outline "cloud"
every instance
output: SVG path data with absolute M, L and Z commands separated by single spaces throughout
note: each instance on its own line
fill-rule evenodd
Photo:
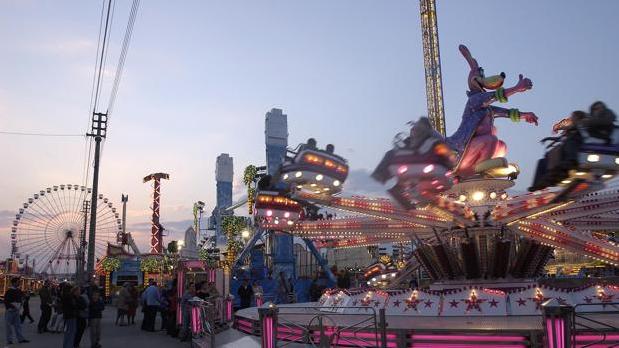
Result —
M 151 227 L 151 222 L 142 222 L 129 224 L 126 231 L 130 232 L 137 245 L 141 252 L 148 252 L 150 247 Z M 161 221 L 162 226 L 165 228 L 164 247 L 166 246 L 169 241 L 183 239 L 184 237 L 185 230 L 193 225 L 193 220 L 180 220 L 176 221 Z M 204 218 L 202 223 L 205 223 Z
M 15 211 L 7 210 L 0 210 L 0 228 L 6 228 L 10 227 L 15 219 L 16 212 Z
M 63 56 L 71 56 L 92 53 L 96 47 L 96 43 L 92 40 L 80 38 L 75 39 L 67 39 L 59 41 L 47 41 L 44 43 L 33 45 L 29 48 L 39 52 Z
M 344 184 L 343 194 L 348 195 L 359 195 L 377 197 L 388 197 L 386 191 L 386 187 L 378 183 L 370 177 L 371 172 L 366 169 L 354 169 L 349 172 L 348 178 Z

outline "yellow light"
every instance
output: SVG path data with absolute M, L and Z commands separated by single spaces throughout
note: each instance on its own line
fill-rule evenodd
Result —
M 489 196 L 491 199 L 495 199 L 497 196 L 496 192 L 491 192 L 489 195 Z
M 562 181 L 561 182 L 561 183 L 566 184 L 572 183 L 571 182 L 571 180 L 567 179 Z
M 341 184 L 339 180 L 335 180 L 333 183 L 333 186 L 337 187 L 341 185 L 339 184 Z
M 295 177 L 299 178 L 300 177 L 302 176 L 302 172 L 298 171 L 295 173 Z
M 460 195 L 459 197 L 459 201 L 463 202 L 466 201 L 466 195 L 462 194 L 464 195 Z
M 317 174 L 319 175 L 315 175 L 317 176 L 315 177 L 317 181 L 321 181 L 323 179 L 323 175 L 321 174 Z
M 475 201 L 480 201 L 485 198 L 485 193 L 481 191 L 477 191 L 472 194 L 472 199 Z

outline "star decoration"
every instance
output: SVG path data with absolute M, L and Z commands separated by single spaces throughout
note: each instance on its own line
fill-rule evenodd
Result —
M 459 301 L 458 301 L 454 299 L 454 301 L 453 299 L 450 303 L 449 301 L 450 307 L 451 308 L 457 308 L 459 303 Z
M 428 300 L 424 302 L 425 306 L 425 308 L 431 308 L 432 303 L 433 303 L 432 301 L 428 299 Z
M 556 298 L 560 305 L 567 305 L 567 300 L 560 297 Z
M 475 309 L 481 312 L 481 309 L 480 304 L 486 301 L 485 299 L 478 299 L 474 292 L 473 292 L 470 297 L 469 299 L 463 299 L 467 306 L 466 310 L 467 312 L 473 309 Z
M 597 297 L 602 304 L 603 304 L 603 309 L 608 303 L 612 302 L 614 295 L 609 295 L 602 291 L 599 291 Z
M 358 302 L 359 301 L 355 299 L 352 303 L 353 306 L 357 306 L 356 305 Z
M 374 301 L 374 307 L 379 307 L 380 303 L 380 301 Z
M 590 298 L 587 296 L 588 297 L 584 297 L 584 301 L 588 304 L 592 303 L 592 298 Z
M 488 302 L 490 305 L 490 307 L 498 307 L 498 305 L 499 301 L 497 301 L 494 299 L 493 299 Z
M 395 307 L 399 307 L 399 306 L 401 302 L 402 301 L 397 300 L 393 302 L 393 306 Z
M 406 304 L 407 302 L 407 308 L 411 308 L 416 311 L 418 310 L 417 306 L 421 301 L 415 297 L 405 300 Z
M 529 298 L 536 303 L 536 310 L 540 310 L 541 309 L 541 305 L 546 301 L 550 299 L 551 298 L 544 297 L 543 293 L 541 291 L 537 290 L 535 295 L 533 298 Z
M 519 298 L 517 301 L 518 302 L 518 306 L 526 306 L 526 299 Z

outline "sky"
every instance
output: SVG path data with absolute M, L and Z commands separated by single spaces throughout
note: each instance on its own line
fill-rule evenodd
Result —
M 347 188 L 349 194 L 384 195 L 384 190 L 367 176 L 390 147 L 394 134 L 406 130 L 406 123 L 426 114 L 424 74 L 418 0 L 213 1 L 171 1 L 142 0 L 123 77 L 104 146 L 99 190 L 119 208 L 121 192 L 129 195 L 128 225 L 143 250 L 147 250 L 149 212 L 151 189 L 141 178 L 152 172 L 169 172 L 170 180 L 162 183 L 162 223 L 172 231 L 171 239 L 178 239 L 190 224 L 192 203 L 205 200 L 209 212 L 215 203 L 215 157 L 224 151 L 235 158 L 235 198 L 243 194 L 240 177 L 246 164 L 264 164 L 264 114 L 275 106 L 287 113 L 291 146 L 314 136 L 320 144 L 333 143 L 338 153 L 347 158 L 352 169 Z M 600 1 L 456 1 L 438 0 L 437 7 L 447 127 L 448 134 L 457 129 L 466 100 L 467 65 L 457 49 L 460 43 L 466 44 L 488 74 L 507 73 L 506 87 L 514 84 L 520 72 L 533 81 L 533 90 L 511 97 L 508 106 L 535 112 L 541 120 L 538 127 L 498 120 L 499 136 L 508 144 L 508 159 L 523 169 L 515 189 L 524 191 L 531 181 L 536 160 L 544 154 L 538 140 L 550 134 L 552 124 L 577 109 L 586 109 L 594 100 L 602 100 L 617 109 L 619 30 L 619 1 Z M 88 126 L 90 97 L 102 1 L 51 1 L 3 0 L 0 9 L 0 131 L 84 134 Z M 85 143 L 84 137 L 34 137 L 0 135 L 0 258 L 9 255 L 10 224 L 21 204 L 39 190 L 55 185 L 84 182 Z M 117 0 L 103 95 L 105 106 L 131 3 L 127 0 Z

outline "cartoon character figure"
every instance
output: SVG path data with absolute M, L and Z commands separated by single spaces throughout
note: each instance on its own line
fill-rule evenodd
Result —
M 519 92 L 523 92 L 532 88 L 531 80 L 520 75 L 517 84 L 510 88 L 502 88 L 505 77 L 504 73 L 486 77 L 484 71 L 473 57 L 466 46 L 460 44 L 459 49 L 471 68 L 468 79 L 468 101 L 465 107 L 460 126 L 452 136 L 446 138 L 447 143 L 458 153 L 458 164 L 454 173 L 461 178 L 473 176 L 476 172 L 475 167 L 487 160 L 504 157 L 506 153 L 506 144 L 497 138 L 494 118 L 509 118 L 515 122 L 523 121 L 537 125 L 538 119 L 533 112 L 522 112 L 517 109 L 509 109 L 493 106 L 494 102 L 507 102 L 509 97 Z

